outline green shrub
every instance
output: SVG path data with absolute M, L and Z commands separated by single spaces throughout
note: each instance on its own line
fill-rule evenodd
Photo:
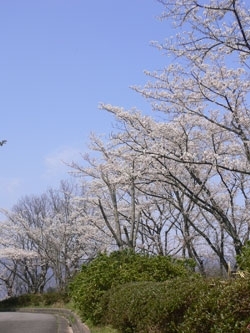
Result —
M 131 283 L 113 288 L 103 297 L 103 309 L 105 309 L 102 320 L 103 324 L 109 324 L 123 333 L 143 333 L 145 332 L 156 333 L 239 333 L 248 332 L 247 326 L 250 324 L 250 281 L 246 279 L 234 279 L 230 280 L 208 279 L 197 276 L 181 277 L 164 282 L 159 283 L 151 282 Z
M 65 304 L 69 302 L 71 300 L 66 292 L 61 292 L 53 291 L 51 292 L 50 292 L 42 294 L 43 304 L 46 306 L 57 305 L 58 303 Z
M 246 270 L 244 271 L 250 272 L 250 241 L 248 241 L 242 249 L 241 255 L 238 255 L 236 259 L 237 259 L 237 263 L 241 270 Z
M 197 301 L 199 294 L 204 287 L 205 283 L 201 277 L 196 276 L 190 277 L 181 277 L 164 282 L 146 282 L 130 283 L 113 288 L 107 293 L 103 299 L 103 309 L 105 309 L 102 320 L 103 324 L 110 324 L 120 332 L 124 333 L 167 332 L 179 332 L 178 328 L 179 324 L 183 322 L 185 313 L 191 304 Z
M 239 278 L 225 281 L 221 280 L 214 281 L 214 284 L 209 281 L 206 282 L 207 286 L 202 291 L 199 295 L 199 299 L 188 308 L 185 315 L 185 319 L 179 328 L 179 333 L 229 333 L 239 333 L 248 332 L 247 327 L 250 322 L 250 285 L 248 280 Z
M 101 254 L 89 264 L 82 267 L 82 271 L 76 276 L 70 286 L 70 294 L 77 309 L 80 310 L 80 314 L 83 320 L 90 319 L 95 324 L 99 323 L 102 316 L 103 309 L 101 304 L 101 300 L 104 294 L 112 287 L 130 282 L 151 281 L 155 281 L 160 282 L 178 276 L 183 276 L 187 275 L 188 271 L 192 264 L 188 261 L 176 260 L 175 261 L 168 257 L 160 256 L 146 256 L 128 251 L 118 251 L 110 254 Z
M 0 307 L 3 308 L 15 308 L 22 307 L 35 306 L 39 306 L 42 302 L 42 295 L 40 294 L 24 294 L 16 297 L 12 297 L 4 300 L 0 302 Z
M 68 294 L 64 292 L 48 292 L 50 293 L 38 294 L 24 294 L 16 297 L 12 297 L 1 301 L 0 304 L 0 308 L 5 309 L 10 308 L 8 309 L 15 308 L 26 307 L 47 306 L 56 305 L 59 303 L 64 304 L 68 303 L 70 299 L 69 298 Z

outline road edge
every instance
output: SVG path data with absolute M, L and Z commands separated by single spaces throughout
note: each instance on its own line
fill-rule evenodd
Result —
M 72 311 L 67 309 L 61 308 L 17 308 L 13 309 L 8 309 L 8 311 L 13 311 L 17 312 L 17 311 L 21 312 L 40 313 L 45 313 L 58 315 L 64 317 L 67 321 L 73 332 L 74 333 L 91 333 L 91 332 L 87 325 L 83 323 L 79 317 Z

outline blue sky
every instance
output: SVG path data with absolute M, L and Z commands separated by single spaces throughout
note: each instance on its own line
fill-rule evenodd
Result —
M 151 40 L 162 40 L 171 34 L 169 26 L 156 18 L 164 8 L 155 0 L 4 0 L 0 4 L 0 74 L 0 140 L 7 139 L 7 144 L 0 148 L 0 207 L 9 209 L 24 195 L 40 194 L 50 187 L 56 188 L 61 179 L 67 179 L 69 169 L 62 162 L 80 161 L 80 154 L 86 152 L 89 132 L 110 133 L 112 126 L 113 117 L 98 108 L 100 101 L 129 108 L 135 106 L 141 110 L 150 108 L 140 95 L 134 92 L 129 86 L 142 85 L 148 80 L 142 71 L 160 69 L 167 63 L 167 58 L 149 44 Z

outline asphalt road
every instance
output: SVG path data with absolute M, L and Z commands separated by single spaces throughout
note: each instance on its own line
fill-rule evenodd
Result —
M 72 333 L 71 329 L 69 328 L 65 319 L 56 315 L 40 313 L 34 313 L 12 312 L 0 312 L 0 332 L 9 333 Z

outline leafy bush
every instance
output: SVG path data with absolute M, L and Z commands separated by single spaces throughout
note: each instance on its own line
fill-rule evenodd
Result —
M 188 309 L 185 315 L 185 319 L 178 329 L 180 333 L 192 333 L 196 332 L 203 333 L 237 333 L 250 332 L 247 328 L 250 322 L 250 281 L 247 279 L 237 278 L 239 279 L 226 280 L 228 281 L 219 280 L 214 283 L 207 282 L 207 287 L 200 293 L 198 301 L 191 305 Z
M 3 308 L 14 308 L 32 306 L 39 306 L 42 302 L 42 295 L 38 294 L 24 294 L 16 297 L 12 297 L 4 300 L 0 302 L 0 307 Z
M 0 304 L 0 308 L 5 309 L 9 308 L 10 309 L 15 308 L 26 307 L 45 306 L 49 306 L 60 303 L 65 304 L 69 302 L 69 298 L 67 294 L 68 293 L 60 292 L 48 292 L 50 293 L 38 294 L 24 294 L 16 297 L 12 297 L 1 301 Z
M 76 276 L 70 286 L 70 294 L 77 309 L 80 310 L 80 314 L 83 320 L 90 319 L 94 323 L 99 323 L 102 316 L 103 309 L 101 304 L 101 300 L 104 294 L 112 287 L 130 282 L 151 281 L 155 281 L 160 282 L 178 276 L 183 276 L 187 275 L 188 271 L 192 264 L 188 261 L 176 260 L 175 261 L 168 257 L 160 256 L 146 256 L 128 251 L 119 251 L 109 254 L 101 254 L 89 264 L 82 267 L 82 271 Z
M 164 282 L 159 283 L 151 282 L 131 283 L 113 288 L 107 293 L 103 299 L 103 308 L 107 310 L 103 313 L 102 323 L 106 324 L 110 324 L 120 332 L 125 333 L 142 333 L 146 332 L 157 333 L 241 333 L 250 331 L 247 328 L 250 323 L 250 281 L 243 279 L 229 280 L 207 279 L 194 275 L 190 277 L 181 277 Z
M 241 255 L 238 255 L 236 259 L 237 259 L 237 263 L 241 270 L 246 270 L 244 271 L 250 272 L 250 241 L 248 241 L 242 249 Z
M 178 325 L 183 322 L 186 311 L 193 302 L 196 302 L 200 292 L 204 288 L 205 282 L 200 276 L 193 276 L 189 277 L 181 277 L 164 282 L 143 282 L 127 284 L 113 288 L 107 293 L 103 299 L 103 308 L 107 309 L 104 311 L 102 320 L 104 324 L 112 324 L 113 327 L 124 333 L 131 333 L 135 332 L 139 333 L 152 332 L 178 332 Z
M 54 292 L 49 292 L 42 294 L 43 303 L 45 306 L 58 305 L 59 303 L 64 304 L 66 304 L 71 301 L 70 300 L 69 296 L 66 292 L 62 292 L 52 291 Z

